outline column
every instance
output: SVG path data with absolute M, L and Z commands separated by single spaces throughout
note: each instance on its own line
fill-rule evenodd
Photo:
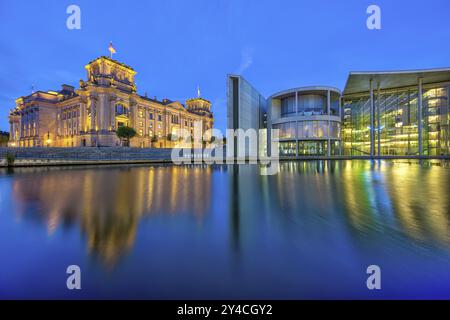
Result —
M 15 138 L 19 141 L 23 136 L 22 133 L 22 128 L 23 124 L 22 120 L 23 114 L 21 113 L 19 113 L 19 136 Z
M 39 140 L 40 128 L 40 113 L 39 108 L 36 113 L 36 121 L 35 119 L 36 125 L 36 132 L 35 136 L 36 135 L 38 140 Z M 54 128 L 55 134 L 55 138 L 56 136 L 57 124 Z
M 79 121 L 80 121 L 80 125 L 78 129 L 80 131 L 79 134 L 81 131 L 85 131 L 85 120 L 84 109 L 84 104 L 81 97 L 79 108 L 80 112 L 80 116 Z
M 327 112 L 328 120 L 327 139 L 328 137 L 327 144 L 327 153 L 328 157 L 331 157 L 331 144 L 330 135 L 331 129 L 330 131 L 331 123 L 331 119 L 330 121 L 331 113 L 331 92 L 329 89 L 327 92 Z
M 112 96 L 111 95 L 109 101 L 110 117 L 110 121 L 109 119 L 111 130 L 115 130 L 118 128 L 115 128 L 116 123 L 115 122 L 115 106 L 116 98 Z
M 418 80 L 418 132 L 419 156 L 423 156 L 423 137 L 422 133 L 423 129 L 423 125 L 422 120 L 423 116 L 422 112 L 423 108 L 423 92 L 422 94 L 423 88 L 423 78 L 420 77 Z
M 298 129 L 299 125 L 299 121 L 297 121 L 293 122 L 295 123 L 295 127 L 296 141 L 296 156 L 299 157 L 299 131 Z
M 102 98 L 100 106 L 101 112 L 100 111 L 101 130 L 105 132 L 109 131 L 110 127 L 111 110 L 110 105 L 110 96 L 106 93 L 102 95 Z
M 341 121 L 339 129 L 340 131 L 340 141 L 339 150 L 339 154 L 341 157 L 344 153 L 344 144 L 343 133 L 343 129 L 344 123 L 342 115 L 343 102 L 343 98 L 344 97 L 340 96 L 338 102 L 339 113 L 339 117 Z
M 450 99 L 448 99 L 447 108 L 447 113 L 448 117 L 447 124 L 447 139 L 445 143 L 446 149 L 446 155 L 450 155 L 450 122 L 450 115 L 449 117 L 450 111 Z M 447 97 L 450 97 L 450 84 L 447 88 Z
M 133 127 L 137 132 L 138 128 L 138 110 L 137 105 L 134 101 L 132 102 L 131 103 L 131 107 L 130 109 L 132 113 L 132 123 L 131 127 Z
M 300 156 L 299 155 L 299 132 L 298 128 L 299 122 L 297 121 L 295 121 L 295 130 L 296 152 L 296 157 Z M 298 106 L 298 91 L 296 91 L 295 94 L 295 104 L 296 116 L 298 116 L 299 109 Z
M 144 105 L 142 106 L 143 112 L 143 117 L 144 115 L 143 123 L 144 127 L 143 128 L 143 135 L 145 138 L 148 134 L 147 121 L 148 111 L 146 106 Z
M 103 97 L 102 106 L 102 129 L 105 131 L 109 131 L 110 127 L 110 111 L 111 113 L 110 106 L 110 100 L 109 102 L 110 96 L 105 94 Z
M 381 155 L 381 122 L 380 117 L 380 100 L 381 96 L 380 91 L 380 83 L 378 80 L 377 87 L 377 109 L 376 107 L 377 113 L 377 125 L 378 141 L 377 139 L 378 147 L 377 154 L 379 158 Z
M 374 135 L 375 130 L 374 121 L 374 96 L 373 79 L 371 79 L 370 82 L 370 157 L 374 157 L 375 142 Z
M 90 130 L 91 132 L 95 131 L 96 126 L 95 125 L 95 117 L 96 119 L 95 112 L 96 114 L 94 98 L 89 96 L 88 107 L 90 110 L 91 117 Z
M 104 122 L 105 110 L 104 106 L 105 102 L 105 94 L 100 94 L 99 97 L 97 108 L 98 128 L 100 132 L 103 131 L 104 127 Z
M 266 118 L 267 124 L 267 155 L 269 158 L 272 157 L 272 131 L 272 116 L 273 100 L 271 99 L 270 98 L 267 102 L 267 114 Z M 234 152 L 235 156 L 237 154 L 234 150 L 235 154 Z

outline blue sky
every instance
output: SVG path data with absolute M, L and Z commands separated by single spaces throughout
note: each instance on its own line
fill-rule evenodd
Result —
M 84 66 L 95 57 L 108 54 L 107 46 L 111 40 L 118 51 L 114 58 L 134 67 L 138 73 L 137 84 L 139 93 L 157 97 L 184 100 L 196 95 L 196 89 L 199 84 L 204 97 L 212 101 L 217 127 L 224 130 L 226 123 L 226 74 L 239 72 L 266 96 L 283 89 L 306 85 L 328 85 L 343 88 L 349 71 L 412 69 L 450 66 L 450 21 L 450 2 L 446 0 L 410 1 L 401 0 L 371 1 L 349 0 L 341 1 L 333 0 L 295 1 L 237 0 L 145 1 L 141 0 L 113 1 L 48 0 L 42 1 L 0 0 L 0 129 L 8 131 L 7 111 L 13 107 L 15 98 L 29 94 L 33 85 L 37 90 L 56 90 L 64 82 L 78 87 L 78 80 L 86 78 Z M 371 4 L 380 5 L 382 12 L 382 30 L 372 32 L 366 28 L 366 9 Z M 81 7 L 81 30 L 66 29 L 66 9 L 71 3 Z

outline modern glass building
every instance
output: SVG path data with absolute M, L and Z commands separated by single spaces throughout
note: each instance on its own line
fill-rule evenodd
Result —
M 354 156 L 430 156 L 450 155 L 450 144 L 449 127 L 450 115 L 449 111 L 450 69 L 436 69 L 431 70 L 392 72 L 356 72 L 350 73 L 343 95 L 343 132 L 344 154 Z
M 272 129 L 279 129 L 280 152 L 280 156 L 292 157 L 295 156 L 323 156 L 340 155 L 341 146 L 341 115 L 340 100 L 341 94 L 339 90 L 331 87 L 303 87 L 288 90 L 277 93 L 268 98 L 267 102 L 268 110 L 268 116 L 269 140 L 271 136 Z
M 347 80 L 343 93 L 333 87 L 305 87 L 286 90 L 275 94 L 266 99 L 240 76 L 228 76 L 228 118 L 229 128 L 267 128 L 267 139 L 271 142 L 273 129 L 279 129 L 279 152 L 282 157 L 333 156 L 365 156 L 372 157 L 395 156 L 412 156 L 433 157 L 450 155 L 450 68 L 442 69 L 388 72 L 351 72 Z

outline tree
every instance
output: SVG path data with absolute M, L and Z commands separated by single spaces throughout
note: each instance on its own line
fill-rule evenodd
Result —
M 159 139 L 158 138 L 157 136 L 153 136 L 151 139 L 152 147 L 154 148 L 156 143 L 157 143 Z
M 7 147 L 9 139 L 9 133 L 7 132 L 0 131 L 0 146 L 3 147 Z
M 116 132 L 117 137 L 119 137 L 121 141 L 121 144 L 123 144 L 122 141 L 123 139 L 125 141 L 125 145 L 128 146 L 129 146 L 130 140 L 134 137 L 135 137 L 137 133 L 136 132 L 133 128 L 125 126 L 122 126 L 118 128 Z

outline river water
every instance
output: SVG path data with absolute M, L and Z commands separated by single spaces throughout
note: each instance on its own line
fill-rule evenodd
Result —
M 443 161 L 313 161 L 281 163 L 280 174 L 272 176 L 263 176 L 258 165 L 226 166 L 123 166 L 52 168 L 19 168 L 0 171 L 0 298 L 57 298 L 224 299 L 360 299 L 403 298 L 450 298 L 450 163 Z M 381 268 L 381 290 L 367 290 L 367 268 L 372 264 Z M 81 290 L 67 290 L 68 265 L 78 265 L 81 270 Z

